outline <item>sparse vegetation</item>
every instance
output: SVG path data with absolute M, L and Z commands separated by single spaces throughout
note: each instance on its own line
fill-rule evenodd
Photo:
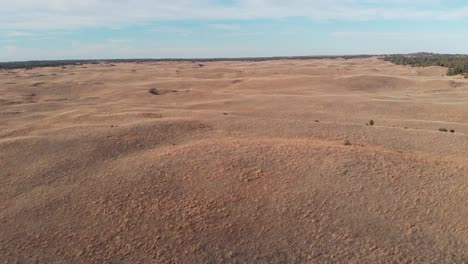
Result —
M 149 93 L 153 95 L 161 95 L 171 93 L 176 93 L 179 91 L 175 90 L 159 90 L 155 88 L 152 88 L 148 90 Z
M 160 95 L 161 93 L 155 88 L 153 88 L 149 90 L 149 94 L 150 93 L 154 95 Z
M 468 55 L 462 55 L 454 54 L 456 55 L 446 54 L 420 53 L 414 53 L 416 54 L 398 55 L 390 55 L 385 57 L 385 60 L 399 65 L 408 65 L 416 67 L 440 66 L 449 68 L 447 74 L 450 76 L 462 74 L 468 77 Z
M 442 132 L 446 132 L 455 133 L 455 130 L 453 129 L 447 130 L 449 129 L 444 128 L 440 128 L 439 131 Z
M 107 64 L 122 63 L 133 63 L 156 62 L 193 62 L 200 63 L 205 62 L 228 61 L 247 61 L 258 62 L 274 60 L 293 60 L 316 59 L 334 59 L 341 58 L 345 59 L 366 58 L 372 57 L 374 55 L 352 55 L 348 56 L 308 56 L 286 57 L 269 57 L 247 58 L 225 58 L 191 59 L 174 59 L 170 58 L 166 59 L 120 59 L 98 60 L 58 60 L 36 61 L 1 62 L 0 63 L 0 69 L 30 69 L 40 67 L 56 67 L 89 64 L 98 64 L 103 63 Z

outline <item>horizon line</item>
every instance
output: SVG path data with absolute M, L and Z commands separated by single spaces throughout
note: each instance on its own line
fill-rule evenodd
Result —
M 155 58 L 104 58 L 74 59 L 59 59 L 27 60 L 0 61 L 0 64 L 43 62 L 109 62 L 136 62 L 140 61 L 169 62 L 171 61 L 180 62 L 186 61 L 191 62 L 228 61 L 255 60 L 260 61 L 290 59 L 315 59 L 338 58 L 343 58 L 374 57 L 396 55 L 407 55 L 428 54 L 437 55 L 468 56 L 468 54 L 460 53 L 445 53 L 423 52 L 414 52 L 412 53 L 393 53 L 371 54 L 352 54 L 330 55 L 311 55 L 289 56 L 273 56 L 235 57 L 197 57 L 189 58 L 191 57 L 173 58 L 169 57 Z

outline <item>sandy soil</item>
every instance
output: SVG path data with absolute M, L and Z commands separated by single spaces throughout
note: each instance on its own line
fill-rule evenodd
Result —
M 0 71 L 0 261 L 9 263 L 250 263 L 468 263 L 468 81 L 446 76 L 443 68 L 410 68 L 372 59 L 250 62 L 162 63 L 74 66 L 64 68 Z M 438 132 L 439 128 L 454 129 L 455 133 Z M 375 126 L 365 126 L 372 118 Z

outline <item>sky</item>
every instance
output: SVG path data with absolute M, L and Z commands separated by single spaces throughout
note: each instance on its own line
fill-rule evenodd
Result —
M 423 52 L 450 53 L 468 53 L 468 1 L 464 0 L 291 0 L 78 0 L 0 0 L 0 61 L 59 59 L 153 58 L 207 58 L 330 55 L 377 54 Z

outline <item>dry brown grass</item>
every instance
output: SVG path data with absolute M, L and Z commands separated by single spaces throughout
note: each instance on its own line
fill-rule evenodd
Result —
M 419 69 L 397 66 L 373 59 L 248 62 L 179 63 L 153 63 L 76 66 L 0 72 L 0 255 L 5 263 L 250 263 L 462 263 L 468 261 L 468 209 L 465 204 L 468 193 L 468 133 L 467 81 L 457 79 L 457 87 L 453 87 L 453 77 L 441 77 L 442 68 Z M 458 134 L 433 133 L 440 127 L 456 129 Z M 370 117 L 379 122 L 372 130 L 364 125 Z

